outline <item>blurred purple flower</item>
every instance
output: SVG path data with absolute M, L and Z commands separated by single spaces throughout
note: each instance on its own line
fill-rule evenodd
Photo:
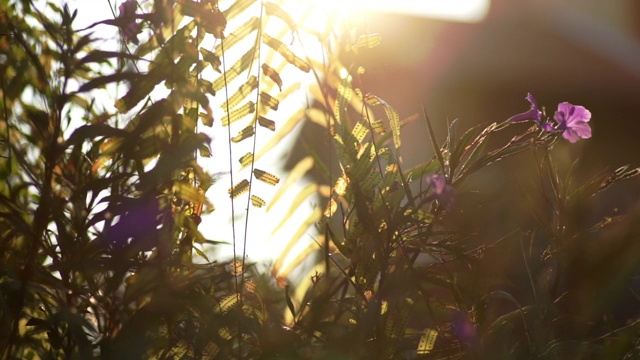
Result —
M 531 93 L 527 93 L 529 94 L 524 98 L 529 102 L 531 106 L 529 110 L 525 112 L 515 115 L 507 120 L 513 123 L 517 123 L 529 121 L 535 121 L 543 130 L 548 131 L 552 131 L 552 124 L 548 123 L 542 121 L 542 113 L 539 109 L 538 105 L 535 99 Z
M 120 27 L 121 32 L 124 39 L 128 42 L 132 42 L 137 45 L 139 42 L 137 36 L 141 31 L 141 25 L 137 23 L 136 19 L 137 1 L 135 0 L 127 0 L 119 6 L 119 15 L 118 17 L 124 20 L 125 24 Z
M 434 198 L 443 206 L 448 210 L 454 207 L 455 200 L 455 196 L 453 187 L 447 184 L 445 176 L 439 175 L 432 175 L 426 178 L 427 184 L 433 189 L 433 193 L 432 197 Z
M 590 121 L 591 115 L 590 111 L 583 107 L 584 106 L 573 105 L 567 102 L 563 102 L 558 105 L 558 109 L 555 113 L 554 118 L 558 124 L 556 129 L 563 131 L 562 136 L 573 144 L 581 138 L 586 139 L 591 137 L 591 129 L 588 123 Z
M 470 320 L 468 316 L 460 312 L 455 312 L 452 319 L 453 327 L 453 332 L 456 337 L 462 342 L 466 344 L 472 344 L 476 341 L 477 332 L 475 324 Z

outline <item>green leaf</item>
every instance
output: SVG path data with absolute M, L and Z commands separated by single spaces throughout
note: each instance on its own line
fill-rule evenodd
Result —
M 435 153 L 440 164 L 439 164 L 443 174 L 445 173 L 445 163 L 442 151 L 436 140 L 432 125 L 429 117 L 423 105 L 423 110 L 428 129 L 429 136 L 431 141 L 434 152 Z
M 143 76 L 136 73 L 126 72 L 117 73 L 98 77 L 85 83 L 80 86 L 76 93 L 81 93 L 93 90 L 97 88 L 100 88 L 112 83 L 116 82 L 127 81 L 131 83 L 135 82 Z
M 399 115 L 396 110 L 383 100 L 371 94 L 367 94 L 365 97 L 365 101 L 369 104 L 373 106 L 382 105 L 386 115 L 390 123 L 393 138 L 394 146 L 398 152 L 401 146 L 400 129 L 400 120 Z
M 289 294 L 289 290 L 290 286 L 287 284 L 285 287 L 285 300 L 288 308 L 294 318 L 295 318 L 296 312 L 295 313 L 295 308 Z

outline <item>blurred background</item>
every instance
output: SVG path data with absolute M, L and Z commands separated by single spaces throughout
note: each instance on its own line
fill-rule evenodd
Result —
M 640 2 L 633 0 L 605 2 L 593 0 L 545 0 L 529 1 L 487 0 L 488 10 L 482 18 L 471 18 L 474 22 L 468 23 L 405 15 L 372 13 L 369 18 L 371 31 L 379 31 L 384 39 L 381 45 L 360 54 L 356 60 L 367 68 L 365 87 L 398 108 L 404 117 L 420 111 L 420 104 L 425 105 L 431 117 L 437 122 L 459 118 L 466 123 L 501 121 L 529 108 L 524 96 L 530 91 L 552 117 L 558 102 L 565 101 L 586 106 L 593 114 L 593 139 L 578 145 L 589 159 L 599 164 L 612 166 L 637 160 L 640 147 L 637 137 L 639 128 L 637 107 L 640 99 Z M 421 143 L 419 131 L 407 131 L 404 136 L 416 135 L 415 144 Z
M 575 188 L 602 169 L 611 171 L 623 165 L 640 166 L 640 2 L 636 0 L 599 1 L 595 0 L 535 0 L 528 1 L 486 0 L 481 11 L 467 17 L 425 16 L 418 11 L 421 2 L 404 1 L 413 4 L 414 12 L 369 12 L 366 17 L 368 31 L 381 33 L 382 43 L 377 47 L 343 55 L 344 63 L 364 66 L 366 72 L 361 78 L 363 90 L 379 96 L 397 109 L 402 119 L 418 114 L 419 119 L 408 124 L 402 132 L 405 167 L 429 160 L 433 155 L 422 113 L 423 104 L 435 126 L 441 144 L 445 141 L 447 121 L 460 118 L 458 134 L 476 124 L 504 121 L 513 115 L 530 109 L 525 97 L 530 91 L 551 119 L 559 103 L 565 101 L 591 110 L 593 137 L 573 144 L 563 140 L 557 144 L 553 152 L 561 178 L 571 171 Z M 577 255 L 570 263 L 577 277 L 582 277 L 580 294 L 596 296 L 606 283 L 615 283 L 624 288 L 631 282 L 640 287 L 637 274 L 640 261 L 636 225 L 639 215 L 640 179 L 634 178 L 617 184 L 597 195 L 573 205 L 571 221 L 575 228 L 585 229 L 605 218 L 630 212 L 631 220 L 607 235 L 581 236 L 573 249 Z M 520 154 L 482 170 L 458 189 L 459 200 L 466 203 L 465 213 L 451 213 L 448 219 L 451 229 L 476 234 L 478 239 L 496 240 L 514 228 L 534 228 L 533 213 L 544 206 L 533 154 Z M 517 279 L 525 280 L 520 244 L 516 242 L 499 247 L 486 271 L 501 276 L 507 274 L 505 284 L 513 281 L 511 291 L 526 289 Z M 606 306 L 619 306 L 639 303 L 637 294 L 625 293 L 614 299 Z M 318 147 L 324 146 L 317 139 L 317 129 L 308 124 L 302 138 Z M 506 143 L 511 136 L 494 140 L 494 145 Z M 532 124 L 523 124 L 515 132 L 523 131 Z

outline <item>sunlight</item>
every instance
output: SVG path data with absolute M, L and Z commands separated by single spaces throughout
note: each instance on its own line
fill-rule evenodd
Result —
M 313 213 L 316 199 L 310 199 L 308 204 L 299 208 L 287 224 L 279 228 L 275 227 L 283 213 L 287 212 L 295 194 L 309 184 L 311 180 L 304 178 L 294 184 L 282 201 L 269 211 L 254 210 L 250 215 L 251 223 L 260 225 L 244 228 L 244 220 L 241 215 L 237 220 L 238 229 L 232 230 L 229 225 L 231 218 L 231 206 L 227 199 L 229 164 L 218 160 L 230 156 L 227 143 L 224 139 L 227 130 L 215 122 L 214 127 L 199 129 L 212 137 L 212 152 L 217 156 L 207 159 L 199 159 L 204 168 L 220 177 L 208 192 L 208 197 L 215 200 L 216 212 L 205 216 L 200 228 L 203 233 L 213 239 L 231 243 L 234 230 L 237 239 L 246 239 L 246 253 L 255 261 L 275 262 L 284 268 L 288 267 L 290 260 L 303 250 L 295 249 L 288 255 L 286 239 L 296 236 L 300 223 L 306 223 L 308 216 Z M 301 31 L 297 39 L 287 34 L 287 28 L 282 21 L 268 22 L 269 31 L 282 34 L 282 38 L 295 53 L 302 54 L 309 60 L 321 63 L 325 55 L 316 36 L 340 30 L 340 24 L 347 24 L 374 12 L 399 14 L 451 21 L 474 22 L 482 20 L 488 11 L 490 0 L 408 1 L 394 1 L 328 0 L 321 2 L 310 0 L 287 0 L 279 3 L 286 12 L 281 18 L 289 18 Z M 282 159 L 287 156 L 297 137 L 299 125 L 262 160 L 261 165 L 286 178 L 288 172 L 282 165 Z M 77 7 L 84 16 L 78 18 L 78 27 L 83 27 L 112 16 L 108 1 L 85 2 L 86 1 L 71 1 L 72 7 Z M 281 105 L 277 118 L 286 119 L 305 108 L 308 101 L 308 93 L 302 90 Z M 317 80 L 310 74 L 302 77 L 296 68 L 286 67 L 280 72 L 286 83 L 295 78 L 305 88 Z M 225 257 L 245 253 L 244 241 L 238 241 L 234 252 L 233 246 L 221 246 L 214 250 L 218 256 Z M 101 39 L 117 39 L 117 29 L 109 26 L 100 26 L 99 31 Z M 310 236 L 315 233 L 310 225 L 309 231 L 299 239 L 298 248 L 314 244 Z M 268 203 L 274 190 L 261 184 L 253 184 Z M 235 144 L 234 154 L 241 154 L 251 151 L 249 143 Z M 227 60 L 231 65 L 239 55 L 238 46 L 227 54 Z M 212 108 L 219 109 L 221 103 L 225 101 L 224 95 L 212 98 Z M 248 169 L 233 169 L 236 178 L 247 177 Z M 269 137 L 259 133 L 257 147 L 262 148 Z M 234 90 L 247 79 L 238 79 L 228 86 Z M 343 68 L 338 70 L 339 77 L 343 79 L 351 75 Z M 232 28 L 246 19 L 237 18 L 228 27 Z M 117 42 L 112 41 L 101 46 L 118 47 Z M 221 8 L 228 8 L 232 2 L 221 1 Z M 111 101 L 105 99 L 104 104 L 110 109 Z M 216 45 L 208 43 L 207 47 L 213 49 Z M 102 7 L 100 11 L 93 11 L 97 6 Z M 244 47 L 252 46 L 250 40 Z M 117 7 L 121 1 L 113 2 Z
M 486 16 L 490 7 L 490 0 L 471 0 L 423 1 L 401 0 L 392 1 L 384 0 L 325 0 L 318 6 L 315 1 L 310 5 L 314 9 L 304 21 L 305 25 L 313 29 L 321 29 L 327 24 L 329 15 L 342 19 L 350 18 L 359 13 L 370 12 L 391 13 L 452 21 L 472 23 L 482 21 Z

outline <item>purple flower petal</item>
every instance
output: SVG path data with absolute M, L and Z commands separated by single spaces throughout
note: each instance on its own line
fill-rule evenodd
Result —
M 513 123 L 517 123 L 529 121 L 534 121 L 539 122 L 540 112 L 539 110 L 533 108 L 525 112 L 515 115 L 509 118 L 508 120 Z
M 127 0 L 119 6 L 119 18 L 126 19 L 127 23 L 120 27 L 122 35 L 127 42 L 132 42 L 137 45 L 139 42 L 137 36 L 141 31 L 141 25 L 136 22 L 136 17 L 137 4 L 136 0 Z
M 455 201 L 455 196 L 453 187 L 447 184 L 445 176 L 439 175 L 430 175 L 426 180 L 428 185 L 432 187 L 433 191 L 433 197 L 444 207 L 449 210 L 453 208 Z
M 542 123 L 541 126 L 544 131 L 550 132 L 554 130 L 554 129 L 553 125 L 549 122 L 544 122 L 546 123 Z
M 525 99 L 530 102 L 531 109 L 527 111 L 513 116 L 508 120 L 514 123 L 529 121 L 534 121 L 540 124 L 541 120 L 541 112 L 535 99 L 531 93 L 528 93 Z
M 563 137 L 573 143 L 577 141 L 581 138 L 585 139 L 591 137 L 591 129 L 588 123 L 591 117 L 591 112 L 582 106 L 573 105 L 567 102 L 563 102 L 558 105 L 558 109 L 554 115 L 554 118 L 558 124 L 558 129 L 563 131 Z

